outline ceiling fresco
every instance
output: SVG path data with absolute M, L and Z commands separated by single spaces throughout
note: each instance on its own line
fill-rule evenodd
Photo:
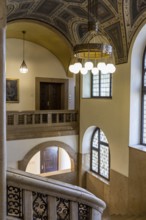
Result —
M 68 41 L 72 46 L 86 41 L 88 33 L 88 24 L 87 26 L 88 17 L 87 0 L 7 0 L 7 23 L 14 21 L 25 19 L 25 20 L 29 19 L 41 22 L 50 26 L 54 28 L 62 34 Z M 99 32 L 103 34 L 109 41 L 114 48 L 114 52 L 116 64 L 126 63 L 128 59 L 128 53 L 132 39 L 135 33 L 139 26 L 143 24 L 146 19 L 146 0 L 98 0 L 98 19 L 100 24 L 99 28 Z

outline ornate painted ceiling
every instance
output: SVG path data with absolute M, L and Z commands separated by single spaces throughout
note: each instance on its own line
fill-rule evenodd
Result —
M 8 23 L 14 21 L 25 19 L 42 22 L 49 27 L 53 27 L 63 35 L 67 39 L 69 43 L 73 46 L 78 43 L 85 42 L 87 38 L 88 32 L 88 27 L 87 22 L 88 18 L 87 7 L 88 0 L 7 0 L 7 19 Z M 99 30 L 109 41 L 112 45 L 114 49 L 115 60 L 117 64 L 127 62 L 128 58 L 128 54 L 131 42 L 137 29 L 146 22 L 146 0 L 99 0 L 98 5 L 98 16 L 100 24 Z

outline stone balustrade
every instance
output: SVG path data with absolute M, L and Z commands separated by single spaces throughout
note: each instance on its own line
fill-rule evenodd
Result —
M 46 111 L 23 111 L 22 112 L 16 111 L 7 111 L 7 140 L 21 139 L 30 138 L 42 137 L 55 136 L 64 135 L 77 134 L 78 132 L 78 115 L 77 111 L 73 110 L 50 110 Z
M 49 124 L 51 125 L 55 123 L 66 123 L 77 122 L 77 111 L 73 110 L 55 110 L 51 111 L 47 110 L 49 111 L 24 111 L 20 112 L 16 111 L 7 111 L 7 126 L 9 126 L 34 125 Z
M 102 214 L 105 207 L 105 203 L 101 200 L 86 190 L 77 186 L 72 185 L 51 179 L 49 179 L 27 173 L 25 172 L 12 169 L 8 169 L 7 174 L 7 220 L 16 220 L 20 219 L 29 220 L 75 220 L 82 220 L 80 219 L 89 220 L 101 220 Z

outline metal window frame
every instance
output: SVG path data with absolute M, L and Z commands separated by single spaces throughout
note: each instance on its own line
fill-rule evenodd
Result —
M 101 96 L 101 83 L 102 85 L 101 80 L 101 71 L 99 71 L 98 75 L 99 73 L 99 85 L 98 83 L 99 87 L 99 96 L 94 96 L 93 93 L 93 74 L 91 74 L 91 98 L 98 98 L 107 99 L 111 99 L 112 97 L 112 74 L 110 74 L 110 78 L 109 85 L 110 92 L 109 96 Z
M 146 143 L 143 142 L 143 138 L 144 134 L 143 132 L 144 122 L 144 95 L 146 95 L 146 86 L 144 86 L 144 75 L 146 71 L 146 67 L 144 67 L 144 65 L 146 57 L 146 47 L 145 47 L 143 55 L 142 66 L 142 83 L 141 98 L 141 131 L 140 144 L 145 145 L 146 145 Z
M 100 156 L 100 146 L 101 144 L 108 147 L 109 149 L 109 144 L 101 141 L 100 138 L 100 128 L 96 127 L 94 131 L 93 132 L 91 139 L 91 146 L 90 161 L 90 170 L 94 173 L 109 181 L 110 179 L 110 148 L 109 151 L 109 156 L 108 154 L 109 160 L 109 169 L 108 174 L 109 178 L 104 177 L 106 176 L 101 175 L 100 170 L 100 165 L 101 167 L 100 162 L 101 164 L 100 159 L 101 161 Z M 98 172 L 97 172 L 94 170 L 93 170 L 92 166 L 93 167 L 92 163 L 93 153 L 92 154 L 93 150 L 97 151 L 98 153 Z M 99 133 L 98 138 L 98 149 L 94 147 L 93 146 L 93 142 L 95 134 L 98 130 Z

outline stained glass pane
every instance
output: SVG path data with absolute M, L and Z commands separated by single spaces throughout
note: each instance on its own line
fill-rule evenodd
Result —
M 105 135 L 101 129 L 100 132 L 100 141 L 107 143 L 108 143 L 107 139 Z
M 94 97 L 95 96 L 99 96 L 99 74 L 97 75 L 93 75 L 92 88 L 92 96 Z
M 109 177 L 109 147 L 102 145 L 100 145 L 100 175 L 101 175 L 106 178 L 108 179 Z
M 97 130 L 94 135 L 93 139 L 92 144 L 93 147 L 98 148 L 98 141 L 99 131 Z
M 98 151 L 92 150 L 92 170 L 98 173 Z
M 108 96 L 106 97 L 110 96 L 110 74 L 101 74 L 101 96 L 103 97 L 104 96 Z

